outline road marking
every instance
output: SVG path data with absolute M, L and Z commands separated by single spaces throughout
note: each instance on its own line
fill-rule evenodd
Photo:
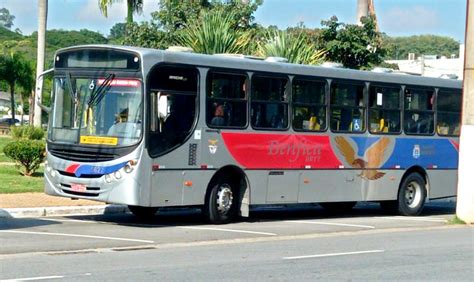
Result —
M 278 234 L 272 233 L 263 232 L 249 231 L 245 230 L 227 229 L 219 228 L 201 227 L 181 226 L 180 226 L 177 228 L 184 229 L 202 230 L 219 231 L 228 232 L 239 233 L 243 233 L 254 234 L 271 236 L 275 236 Z
M 127 238 L 107 237 L 101 236 L 87 235 L 73 234 L 61 233 L 39 232 L 27 231 L 5 230 L 0 230 L 0 233 L 15 233 L 22 234 L 43 235 L 57 236 L 74 237 L 84 238 L 101 239 L 111 240 L 122 241 L 128 241 L 132 242 L 149 243 L 154 243 L 154 241 L 147 240 L 131 239 Z
M 362 228 L 373 229 L 376 227 L 372 226 L 364 225 L 346 224 L 342 223 L 324 222 L 309 221 L 295 220 L 294 220 L 283 221 L 285 222 L 294 223 L 306 224 L 325 225 L 337 226 L 352 227 Z
M 341 253 L 333 253 L 325 254 L 313 255 L 301 256 L 287 257 L 283 257 L 284 260 L 292 260 L 301 259 L 312 258 L 331 257 L 340 256 L 353 255 L 364 254 L 377 253 L 381 253 L 385 251 L 383 250 L 369 250 L 367 251 L 345 252 Z
M 441 222 L 445 223 L 449 221 L 448 220 L 440 218 L 431 218 L 415 217 L 397 216 L 393 217 L 379 217 L 377 218 L 386 219 L 397 220 L 416 221 L 435 222 Z
M 20 278 L 4 280 L 0 280 L 0 282 L 20 281 L 26 281 L 39 280 L 54 279 L 58 279 L 66 277 L 64 276 L 45 276 L 41 277 L 36 277 L 24 278 Z
M 20 281 L 29 281 L 40 280 L 59 279 L 69 277 L 88 276 L 92 275 L 90 274 L 92 273 L 86 273 L 84 274 L 77 275 L 63 276 L 47 276 L 39 277 L 21 278 L 10 279 L 4 280 L 0 280 L 0 282 Z

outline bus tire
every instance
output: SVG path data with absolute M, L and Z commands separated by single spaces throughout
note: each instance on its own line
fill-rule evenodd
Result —
M 223 224 L 228 223 L 234 220 L 238 213 L 238 194 L 237 185 L 229 178 L 223 177 L 219 177 L 212 185 L 206 196 L 206 200 L 203 212 L 206 220 L 213 224 Z
M 401 183 L 398 194 L 397 206 L 397 210 L 400 215 L 409 216 L 414 216 L 419 215 L 422 211 L 424 207 L 425 202 L 427 195 L 425 180 L 419 173 L 412 173 L 405 177 Z
M 145 219 L 148 220 L 153 218 L 158 210 L 158 207 L 151 207 L 135 206 L 129 205 L 128 207 L 131 213 L 137 217 L 141 219 Z
M 356 201 L 352 201 L 348 202 L 327 202 L 319 203 L 319 205 L 323 207 L 326 210 L 332 213 L 345 213 L 351 211 L 352 209 L 357 203 Z

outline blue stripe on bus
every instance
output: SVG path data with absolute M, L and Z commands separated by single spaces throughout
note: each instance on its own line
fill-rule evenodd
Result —
M 389 144 L 388 152 L 384 152 L 390 155 L 382 167 L 387 169 L 399 166 L 402 168 L 408 168 L 415 165 L 418 165 L 425 168 L 433 168 L 433 166 L 439 169 L 457 169 L 458 165 L 458 151 L 448 139 L 437 139 L 433 138 L 429 139 L 407 138 L 395 138 L 387 137 L 395 144 Z M 350 137 L 357 145 L 357 153 L 358 157 L 364 158 L 367 151 L 372 145 L 379 141 L 381 137 Z M 393 152 L 390 152 L 391 148 L 393 148 Z
M 405 138 L 399 138 L 395 139 L 395 147 L 391 155 L 382 168 L 393 168 L 398 165 L 402 168 L 407 168 L 416 165 L 426 168 L 431 168 L 435 167 L 439 169 L 456 169 L 458 166 L 458 152 L 456 149 L 448 139 L 427 139 Z

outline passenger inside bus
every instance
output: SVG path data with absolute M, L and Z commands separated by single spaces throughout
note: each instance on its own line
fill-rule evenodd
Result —
M 217 105 L 214 112 L 214 116 L 211 121 L 211 124 L 217 126 L 223 126 L 225 125 L 224 110 L 224 106 L 222 105 Z

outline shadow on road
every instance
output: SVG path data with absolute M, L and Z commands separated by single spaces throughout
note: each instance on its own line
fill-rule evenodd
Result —
M 381 216 L 387 216 L 388 214 L 381 210 L 378 203 L 358 203 L 351 211 L 342 213 L 332 212 L 324 209 L 316 204 L 284 205 L 264 206 L 251 209 L 251 213 L 249 218 L 241 218 L 240 221 L 247 222 L 279 221 L 284 220 L 303 220 L 313 219 L 366 217 Z M 71 219 L 94 221 L 141 228 L 156 228 L 174 226 L 204 225 L 208 224 L 202 215 L 200 209 L 194 208 L 178 208 L 162 208 L 155 217 L 146 220 L 138 218 L 130 213 L 110 215 L 78 216 L 67 216 Z M 455 214 L 455 202 L 432 202 L 426 204 L 423 213 L 419 216 L 430 216 Z

